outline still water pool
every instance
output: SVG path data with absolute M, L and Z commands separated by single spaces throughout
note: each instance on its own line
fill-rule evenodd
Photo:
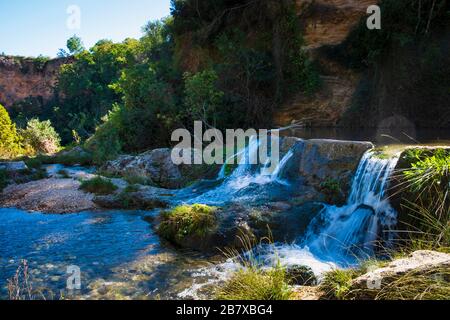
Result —
M 153 212 L 131 211 L 88 212 L 66 215 L 48 215 L 1 208 L 0 216 L 0 299 L 8 299 L 7 280 L 12 278 L 23 258 L 28 261 L 30 277 L 36 297 L 49 299 L 72 298 L 118 299 L 177 298 L 179 293 L 193 285 L 192 272 L 207 264 L 203 259 L 191 254 L 177 253 L 169 247 L 161 245 L 152 228 Z M 68 277 L 67 268 L 73 265 L 81 269 L 82 291 L 68 292 L 66 286 Z

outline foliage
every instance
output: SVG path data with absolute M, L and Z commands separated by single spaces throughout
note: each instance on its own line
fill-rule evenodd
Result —
M 418 195 L 416 196 L 424 200 L 430 200 L 427 202 L 433 202 L 433 197 L 448 191 L 450 180 L 450 150 L 440 149 L 432 151 L 417 149 L 412 149 L 407 152 L 406 156 L 411 162 L 411 168 L 403 172 L 404 178 L 407 180 L 410 191 Z
M 366 268 L 362 267 L 358 269 L 340 270 L 336 270 L 326 273 L 320 287 L 324 294 L 323 298 L 327 299 L 348 300 L 358 300 L 362 299 L 381 300 L 448 300 L 450 296 L 450 274 L 448 268 L 434 268 L 426 271 L 420 270 L 414 270 L 384 279 L 382 286 L 379 290 L 373 290 L 365 287 L 359 288 L 352 287 L 352 281 L 367 272 Z M 379 264 L 378 267 L 384 266 Z
M 16 156 L 21 153 L 20 138 L 17 132 L 15 124 L 11 120 L 9 115 L 6 109 L 0 104 L 0 158 L 8 159 Z
M 60 147 L 60 138 L 49 120 L 45 121 L 40 121 L 37 119 L 33 119 L 28 122 L 25 130 L 20 130 L 20 134 L 23 139 L 23 143 L 30 146 L 36 153 L 41 154 L 52 154 L 58 151 Z
M 413 220 L 409 226 L 410 246 L 432 249 L 450 248 L 450 197 L 449 193 L 450 179 L 450 151 L 443 149 L 430 150 L 426 149 L 411 149 L 406 152 L 404 161 L 410 163 L 409 168 L 402 171 L 404 188 L 405 190 L 403 197 L 403 210 L 408 211 Z
M 206 70 L 193 75 L 189 73 L 185 73 L 184 77 L 185 83 L 185 103 L 187 111 L 192 118 L 193 119 L 200 120 L 216 128 L 218 121 L 217 116 L 223 99 L 224 93 L 217 89 L 216 83 L 218 79 L 217 73 L 213 70 Z
M 137 185 L 133 184 L 128 186 L 124 189 L 125 194 L 126 193 L 134 193 L 139 191 L 140 189 L 141 188 Z
M 205 237 L 215 226 L 215 214 L 217 208 L 199 204 L 195 204 L 191 206 L 187 205 L 180 206 L 168 211 L 163 212 L 161 215 L 161 222 L 158 228 L 158 233 L 165 238 L 172 241 L 183 241 L 184 237 L 191 236 Z
M 221 119 L 217 127 L 255 127 L 268 125 L 275 106 L 299 90 L 311 93 L 319 86 L 318 75 L 302 50 L 303 42 L 301 28 L 294 1 L 287 0 L 279 1 L 270 0 L 252 1 L 217 1 L 213 3 L 207 2 L 173 0 L 172 7 L 173 23 L 171 27 L 177 47 L 176 60 L 182 67 L 195 73 L 213 69 L 218 75 L 218 89 L 224 93 L 223 103 L 215 118 Z
M 50 59 L 51 58 L 41 55 L 40 55 L 33 60 L 35 66 L 38 71 L 43 71 L 46 65 Z
M 341 125 L 359 127 L 376 127 L 379 121 L 392 116 L 392 109 L 398 116 L 404 116 L 417 127 L 446 128 L 450 125 L 449 121 L 448 104 L 449 93 L 447 84 L 450 80 L 450 58 L 446 45 L 448 37 L 448 1 L 444 0 L 425 1 L 421 0 L 383 0 L 379 3 L 382 13 L 382 30 L 369 30 L 366 25 L 366 17 L 362 18 L 360 24 L 350 35 L 345 43 L 337 49 L 330 49 L 329 53 L 335 58 L 340 57 L 344 63 L 357 69 L 368 69 L 360 84 L 351 107 L 344 116 Z M 379 88 L 390 88 L 384 91 Z M 369 117 L 373 121 L 366 121 Z M 436 118 L 436 114 L 442 115 Z
M 115 92 L 112 87 L 119 79 L 124 68 L 129 64 L 133 63 L 135 58 L 134 53 L 138 44 L 137 40 L 128 39 L 121 43 L 115 43 L 105 40 L 100 41 L 88 51 L 82 51 L 76 54 L 74 62 L 61 67 L 58 85 L 59 91 L 64 95 L 64 99 L 59 102 L 59 106 L 50 108 L 48 117 L 55 123 L 64 141 L 69 142 L 73 137 L 73 130 L 83 139 L 87 138 L 94 132 L 95 128 L 100 122 L 101 118 L 106 115 L 114 103 L 120 102 L 122 96 Z
M 93 153 L 93 163 L 99 165 L 115 158 L 119 155 L 122 149 L 122 144 L 119 137 L 119 131 L 122 127 L 122 120 L 121 116 L 123 111 L 118 105 L 115 105 L 112 111 L 110 111 L 108 115 L 103 118 L 104 123 L 97 128 L 95 135 L 86 142 L 86 148 Z
M 65 57 L 82 53 L 85 49 L 83 44 L 81 38 L 75 35 L 73 36 L 67 40 L 66 44 L 68 51 L 68 52 L 63 49 L 59 49 L 58 56 L 61 57 Z
M 339 202 L 341 199 L 338 198 L 344 198 L 342 189 L 339 181 L 335 179 L 328 179 L 323 182 L 322 182 L 320 186 L 321 190 L 327 197 L 327 202 L 331 203 L 335 202 Z
M 84 181 L 83 181 L 80 186 L 80 190 L 98 195 L 106 195 L 114 193 L 118 188 L 117 186 L 112 183 L 109 179 L 106 179 L 101 177 L 97 177 L 90 180 Z
M 320 285 L 321 291 L 324 292 L 324 297 L 328 299 L 335 300 L 345 300 L 351 289 L 352 281 L 354 279 L 362 274 L 362 272 L 354 269 L 350 269 L 346 270 L 337 269 L 326 273 Z
M 290 300 L 293 296 L 293 292 L 289 285 L 289 281 L 287 275 L 286 270 L 279 266 L 268 270 L 264 270 L 256 268 L 248 268 L 242 269 L 234 273 L 232 277 L 221 287 L 217 295 L 217 300 L 256 300 L 260 301 L 279 300 Z

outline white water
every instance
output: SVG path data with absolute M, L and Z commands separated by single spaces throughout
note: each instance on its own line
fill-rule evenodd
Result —
M 252 184 L 261 185 L 265 185 L 271 183 L 276 183 L 285 185 L 289 184 L 281 178 L 285 168 L 289 164 L 289 160 L 293 157 L 294 153 L 292 149 L 283 157 L 272 173 L 266 171 L 270 164 L 270 160 L 263 164 L 257 164 L 259 150 L 261 142 L 256 137 L 252 137 L 247 147 L 240 151 L 232 157 L 227 160 L 225 165 L 222 166 L 217 179 L 224 181 L 219 186 L 189 201 L 189 203 L 202 203 L 212 205 L 218 205 L 230 200 L 238 201 L 237 193 L 243 191 Z M 238 158 L 238 166 L 227 178 L 226 171 L 230 161 Z M 244 198 L 258 197 L 258 194 L 249 194 Z
M 361 161 L 355 176 L 348 201 L 344 207 L 328 206 L 324 209 L 319 218 L 313 222 L 305 239 L 305 246 L 319 258 L 342 264 L 350 264 L 361 258 L 365 258 L 374 254 L 374 245 L 378 242 L 386 247 L 390 245 L 394 235 L 393 230 L 397 221 L 397 213 L 391 206 L 386 196 L 389 180 L 398 161 L 398 157 L 386 160 L 375 157 L 368 151 Z M 318 229 L 315 224 L 322 222 L 323 227 Z
M 309 266 L 318 277 L 325 272 L 337 267 L 346 267 L 356 264 L 361 260 L 373 255 L 376 242 L 381 242 L 385 248 L 390 245 L 395 235 L 393 231 L 397 221 L 397 213 L 391 206 L 386 194 L 388 189 L 390 179 L 398 161 L 398 157 L 390 159 L 380 159 L 374 156 L 371 152 L 367 152 L 363 157 L 356 172 L 351 189 L 351 193 L 346 205 L 341 207 L 327 205 L 318 217 L 312 221 L 305 237 L 298 243 L 290 245 L 276 245 L 266 248 L 259 258 L 272 266 L 278 262 L 284 265 L 302 265 Z
M 360 260 L 373 255 L 375 242 L 383 240 L 383 246 L 389 246 L 394 236 L 393 229 L 396 224 L 397 214 L 390 204 L 386 196 L 390 179 L 398 161 L 398 157 L 386 160 L 375 157 L 371 152 L 367 152 L 361 160 L 352 183 L 351 192 L 346 205 L 342 207 L 326 206 L 318 218 L 313 220 L 306 235 L 303 240 L 296 244 L 286 245 L 268 245 L 255 249 L 254 254 L 261 265 L 269 267 L 279 264 L 286 266 L 302 265 L 310 267 L 319 279 L 326 272 L 339 267 L 347 267 L 357 264 Z M 207 284 L 198 284 L 189 290 L 183 293 L 184 297 L 189 296 L 195 296 L 195 292 L 202 287 L 213 282 L 220 282 L 232 275 L 237 268 L 242 268 L 239 264 L 230 260 L 225 263 L 200 271 L 213 277 Z M 278 179 L 284 168 L 292 157 L 294 152 L 289 152 L 268 180 Z M 233 175 L 224 184 L 227 188 L 236 182 L 236 178 L 242 180 L 244 176 L 237 176 Z M 241 175 L 248 171 L 242 169 L 238 171 Z M 254 178 L 258 175 L 250 175 Z M 246 184 L 241 181 L 242 185 Z

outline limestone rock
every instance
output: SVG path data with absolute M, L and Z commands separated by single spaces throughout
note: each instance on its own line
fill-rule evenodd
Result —
M 177 188 L 183 185 L 182 176 L 179 167 L 174 164 L 171 159 L 171 150 L 167 148 L 165 149 L 157 149 L 146 152 L 137 156 L 124 155 L 115 160 L 107 162 L 101 170 L 111 175 L 129 177 L 134 177 L 146 179 L 150 182 L 166 188 Z
M 450 254 L 443 253 L 432 251 L 416 251 L 406 258 L 393 261 L 383 268 L 377 269 L 363 275 L 354 280 L 351 287 L 355 289 L 360 288 L 367 289 L 368 286 L 379 286 L 373 289 L 380 289 L 393 279 L 411 272 L 418 273 L 425 273 L 429 271 L 441 268 L 450 268 Z

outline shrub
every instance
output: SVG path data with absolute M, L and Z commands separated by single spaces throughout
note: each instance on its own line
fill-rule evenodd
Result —
M 31 146 L 34 151 L 39 154 L 53 154 L 59 150 L 60 146 L 60 138 L 58 134 L 52 126 L 51 122 L 49 120 L 45 121 L 40 121 L 37 119 L 33 119 L 28 122 L 25 130 L 21 130 L 20 134 L 23 138 L 23 142 L 27 145 Z
M 194 236 L 205 237 L 215 226 L 215 213 L 217 208 L 199 204 L 195 204 L 191 206 L 187 205 L 180 206 L 175 208 L 170 211 L 166 211 L 161 214 L 161 222 L 158 228 L 158 232 L 162 237 L 175 242 L 181 241 L 188 236 Z
M 122 127 L 122 109 L 116 104 L 111 111 L 102 119 L 104 123 L 97 128 L 95 135 L 88 140 L 85 145 L 88 150 L 93 153 L 93 162 L 98 165 L 102 164 L 117 157 L 120 153 L 122 148 L 121 139 L 120 141 L 119 133 Z
M 15 124 L 11 120 L 9 115 L 6 109 L 0 104 L 0 158 L 8 159 L 16 156 L 21 153 L 20 138 L 17 132 Z
M 253 267 L 240 270 L 235 273 L 219 290 L 217 297 L 218 300 L 290 300 L 293 296 L 293 291 L 289 285 L 289 280 L 285 269 L 279 266 L 268 270 L 264 270 Z
M 91 193 L 99 195 L 106 195 L 114 193 L 118 188 L 117 186 L 113 184 L 110 180 L 99 177 L 97 177 L 90 180 L 84 181 L 81 183 L 80 190 Z

